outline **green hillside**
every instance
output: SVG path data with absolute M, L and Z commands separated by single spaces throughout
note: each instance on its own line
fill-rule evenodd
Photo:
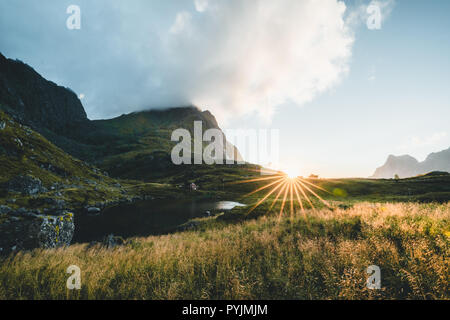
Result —
M 123 201 L 130 201 L 134 198 L 148 194 L 170 196 L 170 187 L 156 184 L 142 184 L 142 182 L 126 180 L 119 180 L 109 177 L 101 170 L 85 162 L 74 158 L 52 144 L 40 134 L 14 120 L 5 113 L 0 111 L 0 143 L 0 167 L 2 168 L 0 176 L 0 205 L 6 205 L 14 210 L 23 207 L 29 210 L 41 210 L 48 209 L 51 215 L 53 210 L 62 209 L 55 204 L 61 204 L 66 209 L 75 210 L 89 206 L 106 206 Z M 41 185 L 41 189 L 28 195 L 23 181 Z

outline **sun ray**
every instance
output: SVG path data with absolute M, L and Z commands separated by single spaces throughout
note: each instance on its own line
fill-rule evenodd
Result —
M 293 184 L 292 179 L 290 182 L 289 180 L 290 190 L 290 210 L 291 218 L 292 220 L 294 215 L 294 211 L 293 194 Z
M 328 193 L 330 194 L 332 193 L 327 190 L 310 182 L 304 179 L 298 179 L 301 181 L 304 183 L 305 183 L 320 190 Z
M 236 181 L 227 183 L 228 184 L 239 184 L 253 182 L 263 181 L 268 180 L 272 180 L 277 178 L 281 178 L 283 176 L 279 175 L 277 176 L 265 177 L 261 178 L 257 178 L 245 180 Z
M 287 186 L 287 184 L 283 184 L 283 188 L 281 189 L 280 190 L 277 195 L 275 199 L 273 201 L 269 209 L 269 211 L 273 208 L 275 204 L 278 200 L 280 196 L 284 190 Z
M 297 200 L 300 206 L 302 212 L 304 213 L 303 201 L 302 201 L 300 196 L 299 195 L 298 191 L 297 187 L 298 188 L 296 184 L 294 184 L 294 190 L 297 197 Z
M 277 183 L 279 183 L 283 181 L 283 178 L 280 179 L 275 181 L 270 183 L 270 184 L 263 186 L 245 195 L 244 196 L 244 197 L 249 196 L 263 190 L 268 188 L 273 185 Z
M 298 180 L 295 181 L 295 182 L 298 186 L 300 191 L 305 198 L 311 206 L 313 210 L 314 208 L 315 210 L 315 208 L 312 202 L 308 196 L 304 191 L 302 185 L 300 185 Z
M 278 203 L 280 203 L 278 215 L 278 219 L 280 220 L 284 213 L 290 213 L 291 220 L 294 218 L 296 210 L 300 209 L 306 218 L 305 203 L 309 203 L 312 209 L 316 211 L 316 209 L 312 200 L 315 197 L 327 206 L 330 207 L 329 203 L 311 188 L 313 188 L 329 193 L 329 191 L 306 180 L 301 177 L 292 177 L 279 171 L 272 171 L 278 173 L 267 177 L 263 177 L 233 182 L 236 183 L 247 183 L 267 181 L 267 184 L 257 188 L 242 197 L 247 197 L 269 188 L 272 188 L 261 197 L 257 199 L 256 203 L 252 206 L 248 213 L 252 212 L 269 198 L 271 203 L 267 211 L 267 213 L 271 212 Z
M 252 207 L 248 213 L 250 213 L 263 202 L 272 194 L 279 188 L 283 186 L 283 185 L 281 182 L 277 185 L 262 198 Z
M 283 212 L 286 200 L 286 199 L 288 192 L 288 184 L 284 185 L 286 186 L 283 198 L 281 205 L 279 216 L 278 220 L 279 219 L 280 221 Z
M 327 201 L 326 201 L 311 189 L 307 186 L 302 183 L 303 182 L 299 180 L 299 183 L 315 196 L 320 200 L 328 207 L 330 207 L 330 206 Z

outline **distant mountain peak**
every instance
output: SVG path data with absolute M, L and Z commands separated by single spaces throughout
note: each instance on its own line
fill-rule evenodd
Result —
M 384 165 L 376 169 L 376 170 L 372 177 L 375 178 L 394 178 L 395 174 L 402 178 L 411 177 L 435 171 L 439 171 L 450 172 L 450 147 L 449 149 L 429 154 L 424 162 L 420 162 L 415 158 L 409 155 L 400 155 L 402 156 L 389 155 Z

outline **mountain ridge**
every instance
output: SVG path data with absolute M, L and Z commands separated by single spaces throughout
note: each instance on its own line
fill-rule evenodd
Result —
M 71 89 L 59 86 L 53 82 L 45 79 L 30 66 L 18 60 L 8 59 L 0 53 L 0 110 L 4 111 L 20 122 L 31 127 L 57 146 L 76 158 L 92 163 L 107 171 L 120 177 L 139 179 L 143 177 L 150 179 L 154 177 L 153 172 L 159 177 L 161 170 L 171 167 L 170 151 L 176 143 L 171 141 L 171 134 L 174 129 L 184 128 L 190 131 L 193 138 L 193 121 L 202 121 L 204 131 L 213 128 L 221 130 L 214 116 L 209 110 L 202 111 L 196 106 L 190 106 L 161 109 L 145 110 L 122 115 L 111 119 L 89 120 L 81 102 Z M 237 148 L 229 143 L 224 135 L 223 147 L 232 146 L 236 160 L 243 160 Z M 131 175 L 123 170 L 116 170 L 121 164 L 126 160 L 135 173 Z M 151 160 L 151 166 L 141 166 L 144 158 Z M 144 175 L 135 170 L 137 166 L 146 171 Z
M 415 158 L 409 155 L 403 155 L 399 156 L 389 155 L 386 161 L 382 166 L 377 168 L 371 178 L 394 178 L 396 175 L 400 178 L 407 178 L 435 171 L 439 171 L 450 172 L 450 146 L 449 148 L 438 152 L 434 152 L 428 155 L 424 161 L 420 162 Z
M 77 96 L 71 89 L 60 86 L 51 81 L 45 79 L 30 66 L 19 60 L 8 59 L 0 53 L 0 102 L 3 106 L 3 109 L 16 118 L 33 127 L 44 127 L 60 134 L 71 128 L 74 124 L 89 121 L 86 113 L 80 101 Z

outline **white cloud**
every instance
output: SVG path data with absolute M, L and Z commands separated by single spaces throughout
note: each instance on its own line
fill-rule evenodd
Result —
M 226 117 L 255 112 L 268 119 L 281 103 L 290 102 L 300 105 L 338 84 L 349 68 L 353 42 L 353 35 L 345 19 L 346 7 L 343 1 L 333 0 L 207 0 L 182 0 L 160 1 L 136 0 L 131 2 L 106 0 L 80 1 L 84 21 L 82 31 L 69 34 L 64 25 L 66 17 L 63 13 L 60 20 L 48 18 L 49 14 L 60 17 L 53 0 L 42 0 L 32 6 L 25 0 L 10 1 L 6 10 L 0 10 L 0 19 L 9 33 L 0 39 L 0 44 L 13 53 L 12 58 L 18 58 L 29 63 L 45 77 L 86 95 L 83 103 L 90 118 L 104 118 L 144 109 L 195 104 L 204 109 L 209 109 L 223 121 Z
M 194 2 L 196 10 L 199 12 L 203 12 L 207 9 L 209 2 L 208 0 L 195 0 Z
M 177 13 L 175 20 L 169 31 L 170 33 L 174 34 L 178 34 L 180 33 L 189 27 L 192 16 L 189 12 L 184 11 L 182 12 Z
M 192 17 L 191 24 L 193 37 L 187 41 L 184 36 L 176 36 L 169 40 L 169 50 L 177 56 L 183 53 L 187 65 L 180 68 L 181 76 L 190 78 L 184 89 L 194 104 L 211 109 L 222 118 L 227 116 L 258 111 L 261 116 L 268 117 L 274 112 L 275 107 L 287 101 L 291 101 L 299 105 L 311 100 L 318 94 L 337 84 L 343 75 L 347 72 L 353 39 L 350 31 L 345 24 L 343 18 L 346 8 L 343 2 L 332 0 L 326 0 L 319 2 L 311 0 L 303 1 L 292 0 L 274 1 L 270 0 L 232 1 L 216 1 L 214 9 L 203 13 L 198 19 Z

